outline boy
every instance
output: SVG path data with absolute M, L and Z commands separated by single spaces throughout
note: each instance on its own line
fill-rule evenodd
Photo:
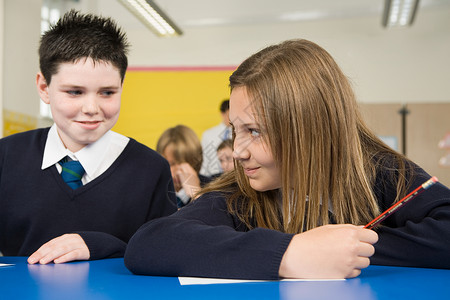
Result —
M 111 131 L 119 116 L 122 87 L 127 65 L 126 55 L 128 46 L 125 35 L 111 19 L 70 11 L 42 36 L 39 52 L 41 72 L 37 74 L 37 89 L 42 100 L 50 106 L 55 123 L 51 128 L 39 129 L 6 137 L 0 140 L 0 251 L 7 256 L 29 256 L 28 263 L 61 263 L 76 260 L 98 259 L 123 256 L 128 240 L 141 225 L 152 219 L 168 215 L 176 211 L 175 196 L 169 165 L 162 157 L 152 150 L 132 139 Z M 78 166 L 76 171 L 65 165 L 67 161 Z M 65 181 L 70 174 L 74 175 L 74 182 Z
M 227 172 L 230 171 L 234 169 L 233 152 L 233 142 L 231 139 L 227 139 L 222 142 L 221 142 L 217 148 L 217 155 L 223 172 Z
M 200 174 L 209 177 L 219 175 L 225 170 L 222 170 L 220 164 L 217 154 L 217 148 L 222 141 L 232 138 L 232 132 L 230 122 L 228 115 L 229 111 L 229 99 L 226 99 L 221 102 L 220 111 L 222 122 L 214 127 L 208 129 L 203 132 L 201 142 L 203 153 L 203 161 Z

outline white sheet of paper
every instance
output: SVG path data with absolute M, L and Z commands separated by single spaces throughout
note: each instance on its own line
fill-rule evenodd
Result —
M 0 267 L 14 266 L 12 265 L 14 264 L 6 264 L 0 263 Z
M 211 278 L 189 277 L 178 277 L 181 286 L 182 285 L 195 285 L 212 284 L 216 284 L 239 283 L 262 282 L 270 282 L 266 280 L 249 280 L 233 279 Z M 342 281 L 346 279 L 282 279 L 284 280 L 279 280 L 282 281 Z

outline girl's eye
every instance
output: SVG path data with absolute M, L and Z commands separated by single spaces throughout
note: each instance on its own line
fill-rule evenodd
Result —
M 252 137 L 259 137 L 260 135 L 260 134 L 259 130 L 255 129 L 249 129 L 250 133 Z

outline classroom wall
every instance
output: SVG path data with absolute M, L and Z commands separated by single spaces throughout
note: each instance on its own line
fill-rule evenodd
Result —
M 127 31 L 132 46 L 130 58 L 130 66 L 187 66 L 236 65 L 251 54 L 268 45 L 292 38 L 305 38 L 317 42 L 330 52 L 353 82 L 358 98 L 362 102 L 370 103 L 415 102 L 450 102 L 450 86 L 447 82 L 450 77 L 450 15 L 450 0 L 449 5 L 436 9 L 420 7 L 415 22 L 412 27 L 386 29 L 381 26 L 381 15 L 371 15 L 363 17 L 339 18 L 315 21 L 276 23 L 278 24 L 245 24 L 241 26 L 184 27 L 184 35 L 179 38 L 158 38 L 142 25 L 128 24 Z M 112 13 L 112 9 L 121 4 L 105 0 L 99 0 L 98 10 L 105 14 Z M 124 10 L 124 15 L 130 13 Z
M 122 16 L 129 14 L 116 0 L 79 0 L 66 2 L 69 7 L 113 17 L 126 31 L 132 47 L 129 56 L 130 70 L 126 76 L 123 97 L 122 112 L 115 130 L 135 138 L 154 148 L 157 137 L 165 128 L 181 123 L 191 126 L 199 136 L 204 129 L 219 123 L 218 105 L 223 98 L 228 95 L 227 78 L 232 69 L 248 56 L 267 45 L 291 38 L 305 38 L 315 41 L 329 51 L 338 62 L 353 84 L 360 103 L 401 105 L 406 104 L 431 105 L 450 102 L 450 54 L 450 5 L 438 9 L 420 8 L 414 24 L 409 28 L 386 29 L 381 26 L 381 15 L 302 22 L 290 22 L 275 24 L 244 24 L 240 26 L 219 26 L 207 28 L 188 26 L 183 28 L 185 34 L 179 38 L 158 38 L 140 23 L 122 23 Z M 37 49 L 40 33 L 39 29 L 41 0 L 2 0 L 1 5 L 4 11 L 2 88 L 4 124 L 11 130 L 23 130 L 45 124 L 39 117 L 39 101 L 35 86 L 35 76 L 38 69 Z M 120 15 L 112 14 L 117 8 L 122 9 Z M 445 112 L 435 118 L 445 118 L 449 114 Z M 211 72 L 210 67 L 217 68 L 217 73 Z M 419 152 L 425 149 L 418 143 Z M 440 123 L 434 126 L 447 126 Z M 443 152 L 436 148 L 435 153 Z
M 5 135 L 30 129 L 37 128 L 39 121 L 39 97 L 37 94 L 35 83 L 36 74 L 39 70 L 37 49 L 40 36 L 40 16 L 41 0 L 4 0 L 2 7 L 4 11 L 3 22 L 4 26 L 2 32 L 3 36 L 2 77 L 2 81 L 3 129 Z
M 121 107 L 121 115 L 117 124 L 113 129 L 117 132 L 130 136 L 155 149 L 159 137 L 167 128 L 181 124 L 191 127 L 201 137 L 202 132 L 208 128 L 219 124 L 221 120 L 219 108 L 220 104 L 224 99 L 229 97 L 228 78 L 234 68 L 221 67 L 219 68 L 188 68 L 184 69 L 156 68 L 146 68 L 142 69 L 130 68 L 126 75 Z
M 437 10 L 425 7 L 420 8 L 415 22 L 412 27 L 396 29 L 386 29 L 381 26 L 381 15 L 353 18 L 271 24 L 245 24 L 241 26 L 218 26 L 206 28 L 192 26 L 183 28 L 185 34 L 179 38 L 159 38 L 138 22 L 131 24 L 121 22 L 123 16 L 130 15 L 117 0 L 80 0 L 67 2 L 67 10 L 71 7 L 113 17 L 125 28 L 132 46 L 129 57 L 130 67 L 236 66 L 247 56 L 269 44 L 290 38 L 306 38 L 315 41 L 326 48 L 336 59 L 352 81 L 359 100 L 366 103 L 450 102 L 450 86 L 447 82 L 450 75 L 450 5 L 444 6 Z M 5 16 L 5 27 L 4 67 L 3 74 L 9 74 L 3 78 L 4 87 L 3 96 L 4 109 L 36 117 L 39 113 L 39 103 L 34 85 L 35 74 L 38 69 L 37 58 L 37 45 L 39 38 L 39 23 L 41 0 L 4 0 Z M 121 15 L 113 15 L 117 9 L 121 10 Z
M 450 168 L 439 164 L 440 159 L 446 155 L 448 151 L 439 148 L 438 144 L 450 131 L 450 103 L 412 103 L 408 104 L 396 103 L 361 103 L 360 108 L 364 119 L 369 127 L 390 146 L 396 150 L 404 154 L 413 161 L 419 165 L 431 175 L 437 177 L 445 185 L 450 186 Z M 405 132 L 403 136 L 403 128 Z

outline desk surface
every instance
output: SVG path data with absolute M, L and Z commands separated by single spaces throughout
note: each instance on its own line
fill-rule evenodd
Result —
M 0 267 L 0 299 L 81 299 L 85 300 L 94 299 L 194 299 L 198 300 L 205 299 L 281 299 L 285 300 L 296 299 L 356 299 L 360 300 L 391 299 L 450 299 L 450 270 L 371 266 L 363 271 L 360 277 L 343 281 L 315 282 L 266 282 L 181 286 L 177 278 L 170 277 L 137 276 L 131 274 L 125 267 L 122 259 L 109 259 L 87 262 L 77 262 L 57 265 L 53 264 L 45 265 L 27 265 L 25 257 L 0 257 L 0 263 L 9 263 L 15 266 Z

